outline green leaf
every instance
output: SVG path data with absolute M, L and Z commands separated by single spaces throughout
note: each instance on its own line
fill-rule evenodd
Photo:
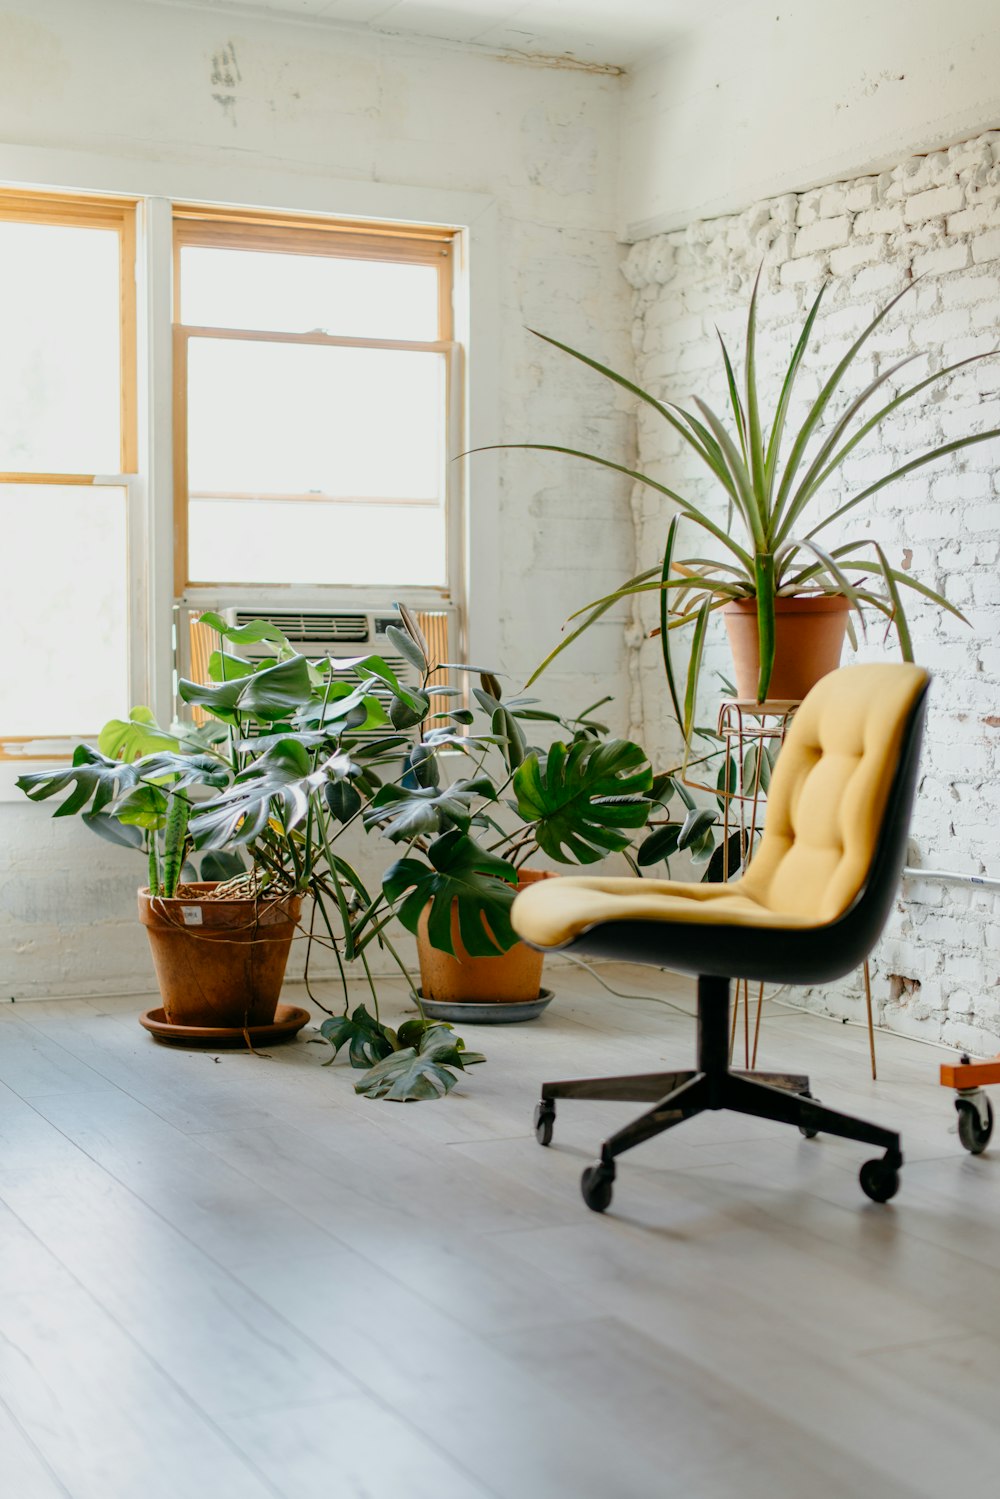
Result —
M 454 826 L 468 832 L 474 802 L 480 798 L 494 799 L 494 786 L 488 778 L 480 777 L 473 780 L 460 780 L 445 788 L 396 785 L 386 785 L 380 789 L 363 815 L 366 827 L 380 826 L 384 834 L 393 841 L 407 841 L 420 836 L 436 835 Z
M 706 599 L 699 608 L 695 623 L 689 660 L 684 703 L 683 730 L 685 742 L 689 744 L 693 726 L 698 684 L 708 616 L 711 611 L 710 601 Z
M 227 765 L 214 755 L 200 753 L 186 754 L 167 751 L 146 756 L 135 762 L 136 773 L 143 781 L 164 782 L 169 781 L 172 790 L 179 791 L 195 785 L 216 789 L 228 786 L 233 774 Z
M 504 706 L 498 706 L 492 715 L 491 724 L 492 731 L 500 743 L 501 750 L 509 770 L 514 771 L 523 761 L 527 748 L 526 740 L 514 713 Z
M 178 751 L 181 743 L 174 735 L 159 727 L 152 712 L 147 706 L 132 707 L 128 720 L 110 720 L 103 726 L 98 738 L 98 747 L 103 754 L 118 760 L 133 761 L 143 756 L 161 750 Z
M 287 639 L 279 629 L 271 623 L 261 620 L 253 620 L 239 627 L 230 625 L 217 613 L 207 612 L 199 617 L 198 623 L 207 626 L 226 639 L 236 644 L 267 643 L 273 644 L 283 651 L 291 651 L 292 647 Z
M 125 793 L 111 808 L 111 812 L 122 824 L 156 832 L 165 826 L 168 806 L 168 796 L 158 788 L 150 785 L 137 785 Z
M 681 829 L 678 839 L 678 849 L 683 850 L 691 848 L 701 840 L 706 832 L 716 824 L 717 816 L 713 810 L 695 808 L 689 812 Z
M 253 675 L 256 669 L 255 663 L 225 652 L 215 651 L 209 657 L 207 672 L 210 682 L 219 683 Z
M 78 745 L 74 752 L 71 765 L 22 775 L 16 781 L 17 786 L 33 801 L 42 801 L 69 788 L 74 788 L 52 815 L 59 817 L 75 815 L 90 803 L 92 813 L 100 813 L 137 782 L 135 767 L 105 756 L 87 745 Z
M 332 1045 L 334 1056 L 338 1055 L 342 1047 L 347 1046 L 350 1065 L 357 1069 L 367 1069 L 391 1055 L 395 1050 L 393 1033 L 370 1014 L 364 1005 L 359 1005 L 350 1017 L 346 1014 L 326 1019 L 319 1028 L 320 1034 Z
M 670 823 L 665 826 L 657 829 L 640 844 L 636 855 L 637 863 L 643 867 L 655 864 L 670 857 L 677 851 L 681 825 L 677 823 Z
M 728 866 L 728 878 L 733 879 L 741 874 L 743 847 L 743 835 L 740 828 L 729 834 L 728 840 L 719 844 L 712 853 L 702 878 L 702 883 L 721 883 L 725 876 L 725 872 Z
M 518 939 L 509 921 L 509 911 L 514 898 L 517 875 L 512 865 L 478 846 L 468 834 L 454 828 L 434 841 L 428 851 L 428 862 L 407 856 L 393 864 L 383 875 L 383 892 L 406 929 L 416 934 L 423 909 L 428 906 L 428 936 L 433 947 L 454 955 L 451 926 L 452 906 L 456 902 L 461 943 L 472 957 L 496 956 L 512 947 Z
M 466 1052 L 462 1041 L 454 1036 L 450 1028 L 441 1024 L 432 1024 L 425 1029 L 417 1046 L 405 1047 L 380 1062 L 355 1084 L 355 1091 L 370 1098 L 401 1102 L 441 1098 L 454 1087 L 457 1079 L 451 1068 L 461 1069 L 485 1060 L 480 1054 Z
M 269 723 L 289 716 L 309 703 L 312 691 L 308 662 L 304 657 L 296 655 L 287 660 L 260 668 L 252 676 L 214 685 L 203 684 L 181 679 L 178 685 L 179 696 L 187 703 L 202 707 L 224 722 L 237 725 L 240 717 L 248 716 Z
M 527 756 L 515 773 L 513 783 L 519 813 L 526 822 L 534 823 L 537 842 L 542 851 L 560 862 L 591 863 L 628 846 L 632 839 L 619 830 L 643 827 L 652 808 L 647 796 L 652 785 L 652 772 L 643 749 L 629 741 L 614 738 L 604 743 L 588 739 L 575 742 L 570 748 L 560 741 L 551 745 L 544 759 L 535 752 Z
M 414 613 L 403 603 L 397 601 L 395 606 L 398 612 L 404 628 L 426 661 L 430 664 L 430 651 L 428 643 Z
M 208 852 L 201 860 L 200 876 L 202 880 L 224 882 L 236 878 L 247 870 L 242 857 L 238 853 Z
M 423 722 L 430 710 L 430 699 L 425 692 L 412 692 L 402 689 L 391 697 L 388 709 L 389 718 L 394 728 L 401 730 L 413 728 Z
M 324 789 L 324 795 L 331 813 L 338 822 L 345 823 L 355 816 L 362 806 L 361 796 L 348 779 L 341 779 L 328 782 Z
M 754 795 L 755 789 L 766 794 L 770 784 L 771 774 L 771 760 L 767 751 L 761 744 L 749 746 L 744 757 L 742 783 L 748 795 Z
M 294 738 L 288 737 L 279 741 L 237 776 L 230 788 L 214 800 L 200 803 L 190 822 L 190 830 L 196 849 L 215 850 L 251 842 L 263 833 L 273 812 L 279 816 L 287 832 L 303 820 L 308 810 L 310 794 L 326 784 L 328 776 L 322 767 L 314 772 L 309 751 Z
M 407 631 L 401 630 L 391 625 L 386 628 L 385 634 L 387 638 L 394 647 L 422 676 L 427 672 L 428 662 L 424 652 Z

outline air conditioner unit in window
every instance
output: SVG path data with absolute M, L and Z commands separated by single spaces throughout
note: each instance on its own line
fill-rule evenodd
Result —
M 386 634 L 386 626 L 402 627 L 397 611 L 391 605 L 383 609 L 332 608 L 293 609 L 285 607 L 240 605 L 217 610 L 230 626 L 239 627 L 260 619 L 277 627 L 296 650 L 314 661 L 325 657 L 355 658 L 376 653 L 405 685 L 419 685 L 419 672 L 394 646 Z M 210 627 L 199 623 L 197 611 L 181 610 L 178 622 L 177 639 L 178 673 L 197 681 L 207 682 L 209 657 L 223 645 L 220 635 Z M 453 661 L 458 631 L 458 613 L 452 605 L 438 609 L 414 611 L 434 661 Z M 227 647 L 249 660 L 270 659 L 273 653 L 262 643 Z M 376 680 L 371 692 L 387 707 L 392 689 Z M 431 712 L 439 711 L 453 700 L 432 697 Z

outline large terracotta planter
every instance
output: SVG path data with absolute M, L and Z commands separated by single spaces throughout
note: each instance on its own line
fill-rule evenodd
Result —
M 520 942 L 503 954 L 495 957 L 473 957 L 468 954 L 460 938 L 457 908 L 452 908 L 452 939 L 456 957 L 432 947 L 427 934 L 427 912 L 422 913 L 417 936 L 422 998 L 443 1003 L 470 1003 L 523 1004 L 538 1000 L 541 987 L 543 954 Z M 518 883 L 519 890 L 538 880 L 552 877 L 551 871 L 521 871 Z
M 771 700 L 801 700 L 822 677 L 839 667 L 845 638 L 849 601 L 842 595 L 833 594 L 808 597 L 779 597 L 776 601 L 775 659 L 767 696 Z M 759 671 L 759 651 L 756 599 L 730 601 L 722 610 L 733 658 L 737 696 L 742 699 L 756 700 Z
M 202 898 L 216 887 L 211 883 L 185 885 L 183 896 L 173 898 L 151 897 L 148 888 L 138 891 L 139 921 L 146 927 L 167 1022 L 178 1025 L 244 1029 L 273 1023 L 291 944 L 301 909 L 301 896 L 295 895 L 258 900 L 214 900 Z

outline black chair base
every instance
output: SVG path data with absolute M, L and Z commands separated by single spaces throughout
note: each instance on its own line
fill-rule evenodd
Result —
M 535 1113 L 536 1136 L 543 1146 L 551 1142 L 558 1098 L 647 1102 L 654 1106 L 608 1138 L 602 1146 L 600 1161 L 584 1170 L 581 1185 L 584 1200 L 594 1211 L 603 1212 L 611 1202 L 616 1156 L 706 1110 L 727 1110 L 797 1126 L 807 1139 L 822 1132 L 882 1147 L 885 1157 L 865 1162 L 860 1171 L 861 1188 L 872 1201 L 886 1202 L 897 1192 L 903 1159 L 899 1134 L 827 1108 L 811 1097 L 807 1076 L 794 1074 L 732 1071 L 729 1067 L 729 979 L 702 976 L 698 981 L 698 1070 L 544 1083 Z

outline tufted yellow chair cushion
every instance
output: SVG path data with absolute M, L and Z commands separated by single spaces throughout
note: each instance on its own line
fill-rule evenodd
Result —
M 591 926 L 610 921 L 635 920 L 793 928 L 826 925 L 845 913 L 862 887 L 876 850 L 887 801 L 909 717 L 929 677 L 923 669 L 909 664 L 868 664 L 841 669 L 823 678 L 810 692 L 795 715 L 772 778 L 761 846 L 744 878 L 724 884 L 705 885 L 631 878 L 569 877 L 538 882 L 517 896 L 512 909 L 512 923 L 521 937 L 542 949 L 564 946 Z

